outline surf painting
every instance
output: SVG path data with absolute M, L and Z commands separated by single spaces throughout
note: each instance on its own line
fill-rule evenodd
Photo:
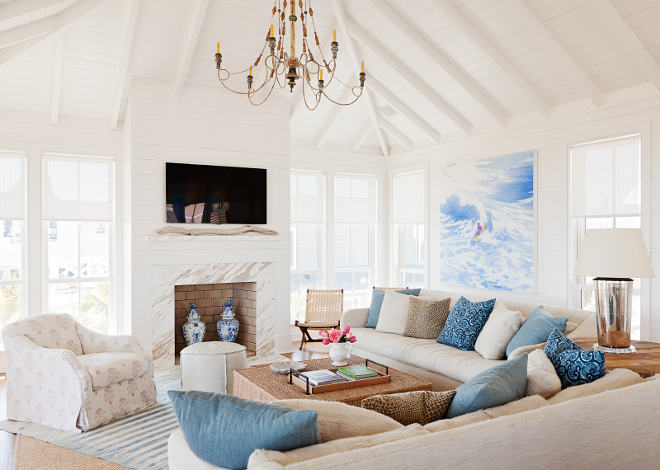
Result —
M 512 154 L 446 165 L 441 174 L 440 188 L 443 195 L 440 202 L 440 236 L 441 280 L 443 284 L 529 293 L 536 293 L 535 264 L 535 231 L 536 151 L 531 150 Z

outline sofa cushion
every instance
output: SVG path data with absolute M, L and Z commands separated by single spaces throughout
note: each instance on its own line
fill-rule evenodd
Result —
M 626 369 L 615 369 L 608 372 L 601 378 L 590 383 L 568 388 L 559 392 L 547 400 L 552 405 L 558 404 L 570 400 L 589 396 L 610 390 L 614 390 L 643 382 L 641 378 L 638 374 Z
M 502 405 L 525 397 L 527 376 L 527 367 L 528 355 L 524 354 L 511 361 L 507 361 L 477 375 L 456 389 L 456 394 L 447 412 L 447 418 L 451 418 L 476 411 Z
M 391 418 L 371 410 L 364 409 L 338 402 L 331 402 L 316 400 L 293 399 L 291 400 L 282 400 L 271 402 L 275 404 L 301 410 L 315 410 L 318 415 L 317 421 L 323 442 L 350 437 L 372 435 L 402 428 L 404 426 Z
M 149 357 L 143 354 L 131 353 L 95 353 L 78 356 L 78 360 L 87 371 L 91 377 L 92 385 L 94 391 L 112 384 L 121 382 L 121 381 L 139 377 L 148 371 L 149 363 Z
M 379 318 L 381 308 L 385 295 L 385 291 L 377 289 L 372 290 L 372 295 L 371 302 L 369 310 L 369 314 L 366 326 L 368 328 L 376 328 Z M 421 289 L 402 289 L 402 290 L 393 291 L 395 292 L 410 295 L 418 295 Z
M 600 378 L 605 374 L 606 370 L 604 353 L 601 351 L 585 351 L 570 339 L 557 329 L 555 329 L 547 340 L 544 351 L 552 363 L 562 383 L 562 388 L 590 383 Z
M 482 302 L 473 303 L 462 296 L 454 305 L 451 310 L 442 332 L 438 338 L 439 343 L 452 346 L 464 351 L 469 351 L 474 350 L 474 346 L 477 339 L 494 307 L 496 299 L 492 299 Z
M 409 300 L 411 296 L 391 291 L 387 291 L 385 294 L 376 328 L 377 331 L 402 335 L 404 334 L 409 308 Z
M 169 391 L 168 395 L 187 444 L 196 456 L 208 463 L 234 470 L 246 469 L 250 454 L 257 449 L 285 451 L 321 443 L 316 410 L 297 410 L 283 406 L 258 402 L 218 393 L 191 391 Z
M 507 345 L 520 328 L 522 324 L 523 320 L 521 312 L 509 310 L 502 302 L 498 300 L 495 305 L 483 329 L 479 335 L 475 344 L 474 349 L 486 359 L 496 360 L 505 358 Z
M 568 317 L 553 317 L 542 305 L 538 307 L 526 318 L 518 332 L 512 339 L 506 349 L 507 356 L 516 349 L 522 346 L 532 345 L 545 342 L 556 327 L 561 331 L 565 333 Z
M 552 363 L 541 349 L 537 349 L 529 353 L 528 360 L 526 396 L 532 396 L 539 395 L 546 399 L 552 397 L 561 390 L 561 381 L 556 372 Z
M 583 321 L 576 329 L 571 332 L 568 331 L 568 327 L 566 333 L 568 337 L 572 339 L 581 338 L 597 338 L 597 315 L 598 314 L 594 313 Z
M 439 300 L 411 296 L 409 302 L 409 309 L 404 334 L 405 336 L 423 339 L 436 339 L 440 334 L 445 324 L 450 311 L 450 298 Z
M 377 395 L 363 399 L 362 402 L 362 408 L 372 410 L 390 417 L 403 425 L 418 424 L 425 425 L 431 422 L 444 418 L 447 410 L 452 400 L 456 393 L 453 389 L 449 391 L 436 392 L 428 391 L 415 391 L 411 392 Z

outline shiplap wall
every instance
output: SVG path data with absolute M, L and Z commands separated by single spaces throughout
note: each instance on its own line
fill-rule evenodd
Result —
M 430 221 L 429 258 L 429 284 L 431 288 L 557 305 L 568 305 L 570 301 L 571 263 L 569 249 L 569 146 L 574 143 L 635 132 L 642 132 L 643 166 L 642 170 L 644 207 L 643 228 L 648 234 L 647 239 L 656 271 L 660 277 L 660 98 L 653 87 L 642 86 L 608 94 L 605 105 L 599 109 L 583 103 L 554 107 L 552 119 L 544 122 L 531 124 L 519 122 L 504 130 L 390 158 L 390 173 L 424 162 L 429 163 L 429 217 Z M 438 186 L 443 166 L 462 160 L 471 160 L 531 149 L 538 149 L 538 190 L 537 194 L 538 240 L 537 270 L 538 288 L 536 295 L 524 295 L 510 292 L 490 291 L 442 285 L 439 279 L 440 268 L 440 200 L 443 190 Z M 643 308 L 642 329 L 643 337 L 660 342 L 660 278 L 646 282 L 646 288 L 650 293 Z
M 132 334 L 144 345 L 151 345 L 151 270 L 155 265 L 249 262 L 274 262 L 276 266 L 276 335 L 289 335 L 289 178 L 290 162 L 289 139 L 289 103 L 272 99 L 258 108 L 251 106 L 243 96 L 186 87 L 180 97 L 174 97 L 171 87 L 135 82 L 131 86 L 128 112 L 130 125 L 126 125 L 127 157 L 130 161 L 130 193 L 132 198 L 130 219 L 125 222 L 130 233 Z M 278 231 L 282 236 L 275 240 L 257 241 L 220 238 L 216 241 L 192 242 L 146 241 L 145 236 L 156 234 L 156 230 L 165 226 L 165 162 L 171 162 L 267 168 L 268 201 L 267 206 L 268 228 Z

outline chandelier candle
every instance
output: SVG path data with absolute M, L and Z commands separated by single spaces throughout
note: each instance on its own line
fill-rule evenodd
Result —
M 303 100 L 308 109 L 313 110 L 317 108 L 323 96 L 333 103 L 342 106 L 350 105 L 356 102 L 363 93 L 366 76 L 362 62 L 357 85 L 347 85 L 335 77 L 337 65 L 338 44 L 335 29 L 332 33 L 332 41 L 330 49 L 331 58 L 327 57 L 321 47 L 314 20 L 314 13 L 311 0 L 294 0 L 275 0 L 272 10 L 272 21 L 261 52 L 247 70 L 230 72 L 222 66 L 222 59 L 218 41 L 215 59 L 219 80 L 224 88 L 236 94 L 246 95 L 252 105 L 258 106 L 264 103 L 271 95 L 277 84 L 280 88 L 288 87 L 291 92 L 298 83 L 302 88 Z M 229 85 L 232 74 L 244 75 L 248 70 L 248 90 L 244 93 Z M 345 102 L 337 102 L 332 98 L 341 95 L 333 90 L 343 86 L 351 91 L 350 98 Z M 296 56 L 296 27 L 300 27 L 298 36 L 302 38 L 302 49 L 300 56 Z M 253 68 L 257 68 L 256 76 L 263 77 L 263 82 L 253 84 Z M 322 69 L 326 69 L 328 76 L 324 82 Z M 259 74 L 259 67 L 263 67 L 265 73 Z M 288 53 L 285 52 L 287 39 L 289 43 Z M 275 33 L 275 24 L 277 24 L 277 37 Z M 331 89 L 330 97 L 326 91 Z M 300 16 L 296 16 L 298 7 Z M 289 27 L 287 32 L 287 17 Z

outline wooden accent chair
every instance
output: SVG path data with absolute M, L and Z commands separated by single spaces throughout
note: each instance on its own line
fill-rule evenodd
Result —
M 322 342 L 324 338 L 312 338 L 308 330 L 324 330 L 332 328 L 339 327 L 340 322 L 340 318 L 343 312 L 343 289 L 339 290 L 309 290 L 308 288 L 306 302 L 305 317 L 303 321 L 295 321 L 295 325 L 301 330 L 302 336 L 300 347 L 301 351 L 304 344 L 308 342 Z

